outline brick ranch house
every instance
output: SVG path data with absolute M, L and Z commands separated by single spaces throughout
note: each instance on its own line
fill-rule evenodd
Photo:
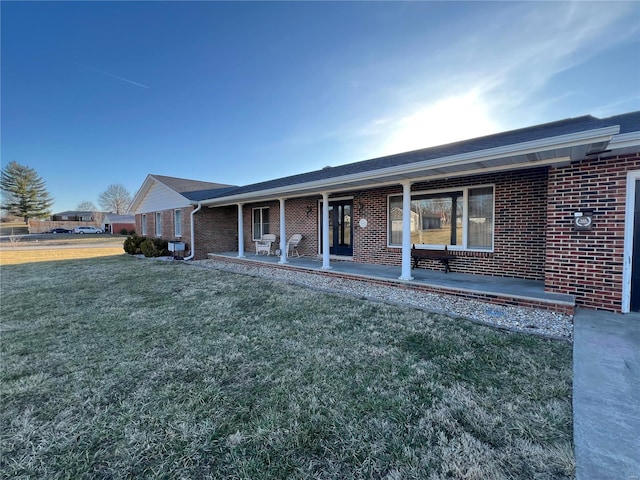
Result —
M 140 236 L 156 237 L 174 241 L 184 241 L 188 249 L 192 243 L 192 235 L 191 214 L 194 210 L 194 204 L 209 197 L 212 193 L 223 192 L 234 187 L 230 185 L 149 174 L 132 200 L 128 211 L 135 213 L 135 230 Z M 221 239 L 220 235 L 211 234 L 215 243 L 219 243 Z M 226 235 L 224 227 L 220 226 L 219 233 Z
M 298 249 L 301 254 L 322 258 L 322 269 L 328 270 L 336 259 L 398 267 L 399 282 L 412 280 L 411 249 L 448 249 L 454 272 L 543 281 L 545 291 L 574 296 L 576 305 L 619 312 L 640 311 L 640 220 L 640 167 L 640 111 L 602 119 L 584 116 L 444 145 L 358 162 L 240 187 L 149 175 L 129 208 L 136 216 L 136 230 L 144 235 L 183 239 L 190 247 L 189 258 L 202 259 L 215 252 L 237 252 L 238 257 L 254 258 L 254 241 L 266 233 L 277 234 L 282 263 L 286 263 L 285 242 L 294 232 L 304 235 Z M 434 260 L 419 265 L 432 269 L 443 269 L 441 262 Z

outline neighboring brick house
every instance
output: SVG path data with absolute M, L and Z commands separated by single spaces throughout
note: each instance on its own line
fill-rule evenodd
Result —
M 397 266 L 400 280 L 411 280 L 410 248 L 447 248 L 455 258 L 455 272 L 528 279 L 544 282 L 545 291 L 573 295 L 578 305 L 620 312 L 640 311 L 640 219 L 640 184 L 640 111 L 603 119 L 584 116 L 449 144 L 330 168 L 241 187 L 204 191 L 188 205 L 199 208 L 194 217 L 194 259 L 206 258 L 208 253 L 236 251 L 240 257 L 253 250 L 253 241 L 265 233 L 276 233 L 281 241 L 298 232 L 305 236 L 298 249 L 301 254 L 321 257 L 323 268 L 329 268 L 333 258 L 356 262 Z M 441 269 L 443 265 L 435 261 L 426 268 Z
M 202 192 L 208 193 L 227 190 L 230 185 L 158 175 L 149 174 L 146 178 L 130 204 L 129 211 L 135 213 L 135 232 L 142 236 L 163 238 L 169 241 L 180 241 L 185 242 L 187 250 L 191 248 L 191 215 L 198 201 L 203 199 Z

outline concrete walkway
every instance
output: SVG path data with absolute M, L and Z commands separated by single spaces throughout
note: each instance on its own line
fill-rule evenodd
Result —
M 578 309 L 574 318 L 574 383 L 573 387 L 574 435 L 577 480 L 640 480 L 640 314 L 615 314 L 586 309 Z

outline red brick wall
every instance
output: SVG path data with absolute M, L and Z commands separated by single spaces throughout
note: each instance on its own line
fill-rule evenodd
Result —
M 402 186 L 393 186 L 358 192 L 354 194 L 353 222 L 354 234 L 354 261 L 362 263 L 370 263 L 388 265 L 401 265 L 401 248 L 387 248 L 388 238 L 388 195 L 402 193 Z M 367 226 L 363 229 L 359 224 L 362 219 L 367 220 Z
M 300 198 L 287 200 L 285 204 L 286 220 L 286 235 L 288 240 L 292 235 L 298 233 L 304 235 L 298 247 L 298 251 L 301 255 L 312 256 L 318 255 L 319 248 L 318 245 L 318 227 L 319 223 L 318 202 L 318 198 Z M 271 231 L 275 233 L 279 236 L 279 231 Z
M 162 231 L 161 238 L 165 239 L 170 240 L 174 239 L 174 224 L 173 209 L 171 210 L 165 210 L 161 212 L 162 218 Z M 154 235 L 155 237 L 155 230 Z
M 547 168 L 537 168 L 513 172 L 509 172 L 419 183 L 412 185 L 412 191 L 424 191 L 493 184 L 495 200 L 494 252 L 454 252 L 458 257 L 450 263 L 455 272 L 482 274 L 540 280 L 544 278 L 547 182 Z M 401 265 L 401 248 L 387 247 L 388 216 L 387 195 L 402 193 L 401 185 L 355 193 L 354 199 L 354 236 L 355 240 L 354 261 L 392 265 Z M 368 226 L 363 229 L 358 225 L 360 218 L 367 218 Z M 434 261 L 432 268 L 443 269 L 438 261 Z
M 190 206 L 182 208 L 182 236 L 179 238 L 175 237 L 174 220 L 175 222 L 174 209 L 166 210 L 162 211 L 162 238 L 170 241 L 175 240 L 179 240 L 186 243 L 188 248 L 191 240 L 190 227 L 190 213 L 195 208 Z M 150 212 L 146 214 L 146 237 L 156 237 L 156 212 Z M 142 214 L 135 214 L 135 230 L 138 235 L 142 235 Z
M 277 235 L 276 241 L 279 245 L 279 230 L 280 226 L 279 215 L 279 201 L 267 201 L 269 202 L 264 202 L 249 204 L 244 204 L 243 209 L 244 248 L 246 254 L 255 253 L 255 245 L 253 239 L 253 224 L 252 215 L 255 208 L 269 208 L 269 233 Z M 273 248 L 274 251 L 279 246 L 275 245 Z M 238 250 L 236 243 L 234 250 Z M 237 215 L 235 222 L 237 226 Z
M 143 215 L 145 215 L 146 225 L 146 232 L 148 236 L 153 236 L 154 232 L 155 214 L 153 213 L 147 213 Z M 143 234 L 142 222 L 143 214 L 135 214 L 135 229 L 137 234 L 142 236 Z
M 551 169 L 549 173 L 548 231 L 547 242 L 545 285 L 548 291 L 575 295 L 578 305 L 621 312 L 624 241 L 624 229 L 626 194 L 626 176 L 629 171 L 640 170 L 640 156 L 635 156 L 589 159 L 572 163 L 569 167 Z M 589 231 L 574 231 L 573 218 L 575 212 L 582 209 L 593 209 L 593 229 Z
M 202 207 L 202 209 L 194 214 L 194 226 L 195 236 L 194 240 L 195 248 L 195 260 L 206 259 L 208 253 L 221 252 L 238 251 L 237 206 L 227 206 L 214 208 Z
M 313 256 L 318 254 L 318 199 L 311 197 L 306 197 L 286 200 L 285 204 L 286 220 L 286 233 L 287 239 L 297 233 L 303 234 L 303 238 L 298 247 L 298 252 L 302 255 Z M 275 234 L 277 244 L 274 249 L 279 248 L 280 240 L 280 208 L 279 201 L 271 201 L 243 205 L 244 247 L 247 254 L 255 253 L 255 245 L 253 239 L 253 230 L 252 217 L 254 208 L 269 207 L 269 230 L 271 234 Z M 233 250 L 237 250 L 237 243 Z

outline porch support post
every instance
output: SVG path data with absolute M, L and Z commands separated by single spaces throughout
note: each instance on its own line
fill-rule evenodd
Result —
M 326 270 L 331 269 L 330 260 L 329 237 L 329 205 L 328 207 L 329 196 L 328 192 L 323 192 L 322 195 L 322 253 L 323 263 L 321 269 Z
M 238 211 L 238 258 L 245 258 L 244 245 L 244 239 L 243 216 L 243 203 L 237 203 Z
M 411 182 L 402 182 L 403 190 L 402 225 L 402 268 L 401 275 L 398 279 L 408 281 L 414 279 L 411 275 Z
M 286 246 L 286 229 L 285 202 L 285 198 L 279 198 L 280 210 L 280 248 L 281 254 L 280 259 L 278 263 L 283 264 L 288 263 L 287 257 Z

